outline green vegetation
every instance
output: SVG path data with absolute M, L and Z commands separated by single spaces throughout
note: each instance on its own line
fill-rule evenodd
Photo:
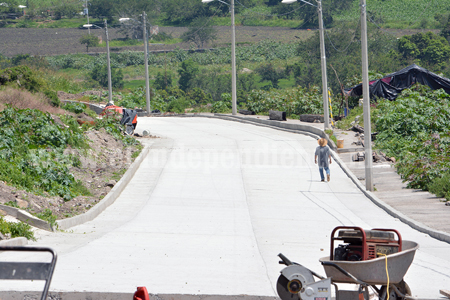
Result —
M 446 201 L 450 201 L 450 173 L 448 172 L 447 172 L 442 174 L 441 173 L 440 177 L 434 179 L 433 182 L 429 183 L 427 187 L 430 192 L 434 194 L 438 197 L 441 197 L 446 199 Z
M 147 11 L 150 23 L 162 26 L 190 26 L 197 19 L 212 18 L 215 24 L 225 26 L 230 24 L 228 6 L 216 1 L 211 3 L 205 4 L 195 0 L 185 0 L 184 5 L 180 5 L 178 0 L 167 0 L 163 1 L 151 0 L 147 1 L 137 0 L 132 3 L 116 0 L 90 0 L 89 12 L 91 23 L 95 23 L 103 18 L 107 19 L 110 26 L 117 26 L 121 24 L 114 18 L 118 11 L 126 12 L 128 16 L 138 20 L 142 11 Z M 448 19 L 449 9 L 447 0 L 422 1 L 408 0 L 374 0 L 368 3 L 367 9 L 369 20 L 376 23 L 381 27 L 390 28 L 441 29 Z M 238 25 L 253 26 L 275 26 L 305 28 L 318 28 L 318 15 L 315 7 L 308 5 L 299 1 L 290 5 L 283 4 L 276 0 L 241 0 L 235 4 L 236 14 L 236 21 Z M 31 27 L 71 27 L 76 28 L 86 23 L 86 17 L 80 14 L 83 9 L 83 2 L 60 1 L 56 4 L 48 0 L 27 0 L 25 14 L 17 7 L 17 1 L 9 0 L 5 3 L 11 2 L 10 6 L 0 6 L 0 13 L 5 14 L 9 13 L 20 18 L 0 21 L 0 26 Z M 360 11 L 359 0 L 322 0 L 324 26 L 330 28 L 341 22 L 347 22 L 359 19 Z
M 389 156 L 395 157 L 397 162 L 396 166 L 403 179 L 408 182 L 408 187 L 427 190 L 429 186 L 434 190 L 438 189 L 437 185 L 444 185 L 449 182 L 444 179 L 435 184 L 435 181 L 445 177 L 450 167 L 450 133 L 448 125 L 450 121 L 450 96 L 442 90 L 430 91 L 428 87 L 416 86 L 414 88 L 404 91 L 396 101 L 379 100 L 377 108 L 376 130 L 378 134 L 375 142 L 377 148 L 382 150 Z M 450 189 L 447 184 L 446 189 Z
M 245 46 L 236 48 L 238 107 L 266 115 L 270 109 L 285 111 L 290 118 L 297 118 L 301 114 L 322 114 L 321 69 L 319 38 L 317 30 L 309 39 L 281 42 L 266 40 L 254 43 L 244 42 Z M 374 131 L 378 132 L 376 147 L 397 158 L 398 171 L 411 187 L 436 190 L 438 194 L 447 195 L 446 188 L 448 166 L 448 121 L 447 116 L 448 94 L 416 88 L 403 92 L 397 101 L 389 102 L 382 100 L 373 101 L 372 122 Z M 404 0 L 373 0 L 367 5 L 370 79 L 377 79 L 414 63 L 450 78 L 450 8 L 447 0 L 424 1 Z M 151 110 L 182 113 L 186 110 L 228 113 L 231 108 L 231 89 L 230 46 L 202 52 L 186 51 L 178 48 L 166 54 L 150 54 L 148 58 L 151 88 Z M 7 78 L 4 84 L 45 94 L 49 102 L 58 107 L 53 93 L 55 89 L 67 91 L 79 91 L 84 88 L 107 86 L 105 53 L 95 56 L 79 54 L 54 56 L 38 59 L 23 54 L 10 59 L 0 56 L 0 67 L 16 67 L 0 75 L 0 80 Z M 182 38 L 201 47 L 214 40 L 215 32 L 209 25 L 230 25 L 229 8 L 218 1 L 205 4 L 198 0 L 186 0 L 181 7 L 178 0 L 148 1 L 135 0 L 131 6 L 123 1 L 91 0 L 90 15 L 97 21 L 102 17 L 107 18 L 110 26 L 120 25 L 114 17 L 114 11 L 127 11 L 127 15 L 139 21 L 141 11 L 147 11 L 150 23 L 162 26 L 185 26 L 190 28 Z M 342 113 L 343 99 L 337 96 L 343 87 L 350 87 L 361 82 L 361 53 L 359 19 L 360 9 L 358 0 L 323 0 L 323 13 L 326 30 L 325 44 L 327 60 L 328 85 L 332 93 L 332 110 L 335 115 Z M 291 5 L 281 4 L 279 0 L 240 0 L 236 7 L 237 25 L 286 26 L 307 29 L 317 28 L 317 9 L 299 1 Z M 146 108 L 143 72 L 144 54 L 137 52 L 111 53 L 111 65 L 117 72 L 114 98 L 116 104 L 130 108 Z M 74 14 L 74 7 L 62 1 L 67 9 L 56 9 L 54 17 L 45 26 L 65 26 L 71 22 L 76 26 L 83 24 L 84 17 Z M 3 26 L 44 26 L 35 22 L 42 19 L 35 11 L 50 5 L 50 0 L 30 0 L 28 17 Z M 126 39 L 111 41 L 111 46 L 142 45 L 142 29 L 139 24 L 130 22 L 124 29 L 127 35 Z M 358 108 L 358 99 L 349 98 L 351 115 L 336 125 L 347 129 L 358 114 L 362 125 L 362 108 Z M 424 32 L 398 37 L 387 33 L 387 28 L 410 29 L 436 29 L 436 33 Z M 106 118 L 94 126 L 102 126 L 117 137 L 121 135 L 120 126 Z M 38 71 L 32 74 L 18 65 L 26 65 L 33 69 L 41 69 L 55 80 L 46 81 Z M 153 42 L 177 42 L 171 35 L 161 34 L 153 37 Z M 77 124 L 70 120 L 65 120 L 74 130 Z M 82 108 L 67 106 L 69 110 L 77 111 Z M 76 78 L 77 84 L 66 78 Z
M 247 101 L 247 108 L 252 111 L 258 114 L 268 114 L 269 110 L 285 111 L 287 116 L 298 116 L 301 114 L 318 114 L 323 113 L 322 95 L 320 89 L 316 87 L 313 87 L 309 89 L 305 89 L 299 87 L 281 91 L 278 90 L 262 91 L 251 91 L 248 96 Z
M 217 31 L 213 26 L 212 22 L 206 17 L 198 17 L 193 20 L 190 24 L 187 31 L 182 34 L 181 38 L 183 42 L 192 42 L 196 44 L 198 48 L 203 48 L 205 43 L 216 39 Z
M 103 87 L 107 88 L 108 86 L 108 70 L 107 65 L 96 65 L 90 73 L 91 78 L 96 81 Z M 113 68 L 111 68 L 111 84 L 113 88 L 123 88 L 124 84 L 123 79 L 123 74 L 121 69 Z
M 89 52 L 89 47 L 95 47 L 99 45 L 99 40 L 96 36 L 87 34 L 81 37 L 79 41 L 80 43 L 86 45 L 86 52 Z
M 56 224 L 57 217 L 58 216 L 54 215 L 50 209 L 46 209 L 40 213 L 36 214 L 36 218 L 37 217 L 49 223 L 53 228 L 57 227 L 57 222 Z
M 51 116 L 38 110 L 21 110 L 7 106 L 0 114 L 0 135 L 1 139 L 0 162 L 0 179 L 14 186 L 36 193 L 61 196 L 66 201 L 81 194 L 79 184 L 69 172 L 69 166 L 79 164 L 79 160 L 72 155 L 64 154 L 64 149 L 69 146 L 75 148 L 87 148 L 87 143 L 80 131 L 75 128 L 66 128 L 56 125 Z
M 325 132 L 334 143 L 337 144 L 337 139 L 332 129 L 326 129 Z
M 368 5 L 368 12 L 369 20 L 375 22 L 380 26 L 383 26 L 387 28 L 397 28 L 401 29 L 408 28 L 440 28 L 442 25 L 442 18 L 447 17 L 448 19 L 449 9 L 448 2 L 444 0 L 442 1 L 426 1 L 404 0 L 393 0 L 389 1 L 377 0 L 372 0 Z M 352 5 L 351 9 L 341 12 L 340 15 L 335 18 L 344 21 L 354 20 L 360 16 L 360 12 L 359 1 L 352 1 Z
M 25 237 L 29 240 L 36 241 L 33 231 L 31 230 L 31 226 L 25 223 L 21 222 L 9 222 L 4 220 L 2 216 L 0 216 L 0 233 L 11 236 L 11 238 L 21 237 Z
M 9 201 L 3 204 L 9 206 L 13 207 L 18 208 L 19 208 L 19 205 L 14 201 Z

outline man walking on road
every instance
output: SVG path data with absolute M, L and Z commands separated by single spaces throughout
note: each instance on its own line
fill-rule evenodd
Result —
M 318 163 L 321 180 L 323 183 L 325 180 L 323 170 L 325 169 L 327 176 L 327 181 L 330 181 L 330 173 L 329 164 L 332 164 L 330 150 L 328 146 L 327 145 L 327 140 L 324 138 L 320 138 L 318 141 L 319 146 L 316 148 L 315 153 L 315 161 L 316 165 Z

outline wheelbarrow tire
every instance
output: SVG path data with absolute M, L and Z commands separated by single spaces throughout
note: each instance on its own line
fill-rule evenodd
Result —
M 407 296 L 411 296 L 412 294 L 411 290 L 408 284 L 403 280 L 397 284 L 393 284 L 402 294 Z M 394 289 L 390 288 L 389 291 L 389 299 L 392 300 L 405 300 L 405 297 L 398 295 Z M 387 298 L 387 287 L 383 285 L 380 289 L 379 295 L 379 299 L 382 300 L 386 300 Z

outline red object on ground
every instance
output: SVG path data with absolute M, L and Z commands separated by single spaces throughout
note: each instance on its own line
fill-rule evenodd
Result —
M 137 290 L 134 295 L 133 300 L 150 300 L 146 287 L 137 287 Z
M 123 107 L 115 106 L 116 105 L 112 105 L 110 106 L 104 107 L 106 108 L 102 111 L 101 115 L 109 114 L 111 112 L 116 112 L 120 114 L 123 114 Z

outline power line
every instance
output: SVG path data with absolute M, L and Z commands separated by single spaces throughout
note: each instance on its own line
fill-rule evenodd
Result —
M 357 29 L 359 26 L 359 24 L 358 24 L 354 31 L 353 37 L 351 38 L 350 43 L 346 46 L 344 50 L 338 50 L 334 44 L 333 43 L 329 35 L 328 34 L 327 30 L 324 27 L 324 30 L 331 45 L 336 51 L 342 53 L 347 52 L 348 48 L 352 45 L 351 44 L 355 42 L 354 40 L 356 36 Z

